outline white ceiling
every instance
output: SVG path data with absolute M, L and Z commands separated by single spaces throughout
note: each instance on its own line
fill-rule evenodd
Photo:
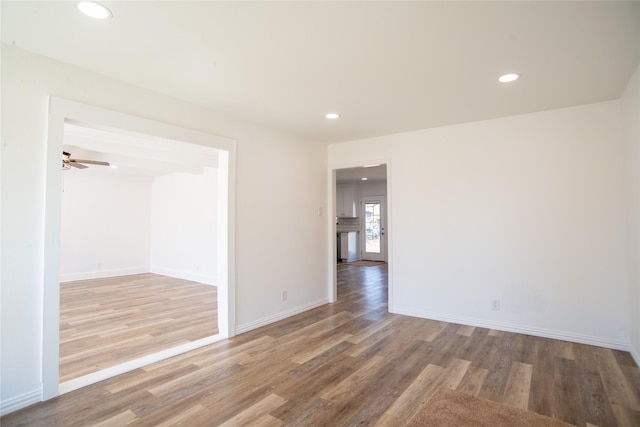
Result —
M 103 1 L 113 11 L 114 18 L 100 22 L 81 15 L 71 2 L 1 1 L 2 42 L 232 115 L 322 142 L 334 142 L 570 106 L 618 98 L 640 60 L 640 2 L 552 2 L 544 1 L 400 2 L 313 2 Z M 521 81 L 503 86 L 496 81 L 499 74 L 512 71 L 523 73 Z M 334 122 L 324 119 L 325 112 L 336 111 L 343 116 Z
M 386 180 L 386 165 L 379 165 L 375 166 L 371 165 L 370 167 L 361 167 L 341 169 L 336 170 L 336 183 L 342 184 L 343 183 L 351 183 L 362 182 L 362 178 L 367 178 L 366 182 L 382 181 Z
M 115 169 L 103 166 L 87 164 L 88 169 L 70 169 L 69 173 L 83 173 L 98 172 L 153 177 L 176 172 L 199 174 L 207 167 L 216 168 L 218 163 L 217 150 L 213 148 L 146 135 L 141 135 L 126 131 L 113 129 L 91 127 L 87 125 L 72 123 L 65 123 L 64 130 L 64 141 L 63 150 L 69 152 L 72 158 L 87 160 L 105 161 L 119 168 Z

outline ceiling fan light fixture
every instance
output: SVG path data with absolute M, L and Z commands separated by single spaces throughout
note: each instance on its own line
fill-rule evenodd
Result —
M 104 166 L 111 166 L 109 162 L 104 161 L 92 160 L 86 160 L 71 158 L 71 153 L 64 151 L 62 153 L 62 164 L 63 170 L 67 170 L 73 167 L 79 169 L 85 169 L 89 167 L 85 164 L 88 164 Z
M 84 14 L 90 17 L 97 19 L 107 19 L 113 16 L 112 12 L 105 6 L 100 3 L 92 1 L 76 1 L 76 7 Z

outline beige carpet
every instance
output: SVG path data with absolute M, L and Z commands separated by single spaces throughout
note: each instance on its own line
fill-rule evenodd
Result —
M 576 427 L 555 419 L 513 407 L 445 388 L 440 388 L 428 401 L 423 404 L 417 414 L 408 422 L 407 427 L 424 427 L 428 426 L 439 427 Z

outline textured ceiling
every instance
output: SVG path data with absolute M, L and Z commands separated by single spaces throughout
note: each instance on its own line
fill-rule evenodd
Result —
M 618 98 L 638 64 L 640 51 L 640 2 L 598 2 L 479 2 L 239 2 L 103 1 L 113 12 L 113 19 L 98 22 L 80 14 L 71 2 L 1 1 L 2 42 L 220 111 L 229 115 L 322 142 L 335 142 L 584 104 Z M 522 73 L 521 81 L 503 86 L 496 81 L 499 74 L 511 71 Z M 343 117 L 329 122 L 323 114 L 336 110 Z

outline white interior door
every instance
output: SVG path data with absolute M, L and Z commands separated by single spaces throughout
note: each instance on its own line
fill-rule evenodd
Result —
M 384 196 L 363 196 L 361 206 L 363 219 L 361 237 L 362 235 L 362 260 L 385 261 L 386 257 L 386 209 Z

